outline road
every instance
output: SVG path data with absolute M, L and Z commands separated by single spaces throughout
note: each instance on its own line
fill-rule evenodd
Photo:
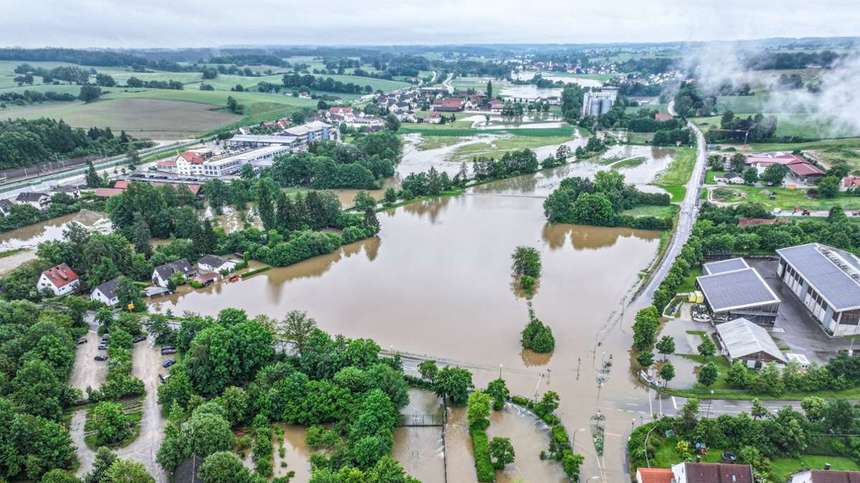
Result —
M 454 86 L 450 83 L 453 79 L 453 73 L 449 73 L 447 77 L 442 83 L 443 86 L 447 89 L 449 94 L 454 94 L 455 90 Z
M 654 271 L 648 284 L 636 300 L 650 301 L 662 281 L 668 273 L 675 259 L 688 239 L 690 235 L 698 213 L 698 206 L 699 192 L 703 185 L 707 155 L 705 139 L 703 134 L 694 123 L 688 121 L 688 126 L 695 134 L 697 141 L 697 153 L 696 160 L 691 177 L 687 184 L 685 197 L 681 203 L 678 223 L 667 250 L 658 268 Z M 674 115 L 673 103 L 669 103 L 669 112 Z

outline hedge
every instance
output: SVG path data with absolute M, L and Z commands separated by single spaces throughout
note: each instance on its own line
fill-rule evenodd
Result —
M 492 464 L 489 452 L 489 439 L 486 430 L 470 429 L 470 434 L 472 442 L 477 479 L 480 482 L 495 482 L 495 469 Z

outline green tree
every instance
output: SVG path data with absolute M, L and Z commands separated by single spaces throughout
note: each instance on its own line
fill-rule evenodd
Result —
M 664 385 L 667 386 L 670 381 L 675 377 L 675 369 L 671 362 L 667 362 L 662 365 L 659 371 L 659 377 L 664 381 Z
M 400 120 L 393 114 L 388 114 L 385 118 L 385 128 L 389 131 L 393 132 L 397 132 L 400 128 L 401 124 Z
M 97 86 L 91 85 L 82 85 L 79 92 L 78 98 L 85 103 L 90 103 L 97 100 L 101 97 L 102 93 L 101 88 Z
M 758 174 L 756 168 L 752 167 L 748 167 L 743 171 L 742 176 L 745 184 L 750 185 L 755 184 L 758 180 Z
M 649 351 L 640 352 L 637 356 L 637 361 L 640 366 L 644 369 L 646 369 L 651 366 L 654 362 L 654 354 Z
M 818 181 L 817 186 L 817 190 L 820 197 L 827 198 L 832 198 L 836 197 L 839 191 L 839 185 L 840 179 L 834 176 L 825 176 Z
M 244 466 L 241 460 L 233 453 L 229 451 L 219 451 L 208 456 L 200 467 L 198 475 L 204 483 L 252 483 L 255 479 L 248 469 Z
M 53 469 L 45 474 L 41 479 L 41 483 L 80 483 L 80 480 L 73 474 L 68 471 L 60 469 Z
M 638 350 L 643 351 L 651 348 L 655 341 L 657 330 L 659 327 L 659 313 L 653 305 L 640 310 L 636 315 L 634 319 L 633 330 L 633 335 L 634 347 Z
M 132 433 L 130 418 L 124 413 L 122 405 L 120 403 L 109 401 L 104 401 L 99 403 L 94 407 L 90 411 L 85 430 L 94 434 L 96 445 L 103 446 L 118 443 L 129 437 Z
M 454 406 L 461 406 L 466 404 L 468 398 L 469 390 L 472 385 L 472 375 L 468 370 L 454 367 L 445 367 L 439 370 L 434 380 L 434 392 L 439 396 L 445 398 L 448 402 Z
M 716 352 L 716 347 L 710 336 L 706 335 L 702 337 L 702 342 L 697 346 L 697 350 L 700 356 L 709 357 L 713 356 Z
M 90 188 L 100 188 L 103 184 L 102 179 L 98 174 L 91 160 L 87 160 L 87 169 L 85 178 L 86 186 Z
M 356 195 L 354 199 L 354 206 L 357 211 L 363 212 L 366 210 L 371 209 L 372 210 L 376 208 L 377 201 L 367 192 L 365 191 L 359 191 Z
M 384 195 L 384 202 L 388 204 L 392 204 L 396 202 L 398 198 L 397 193 L 397 191 L 393 188 L 390 187 L 385 190 Z
M 675 351 L 675 346 L 674 339 L 670 336 L 664 336 L 657 342 L 656 347 L 657 351 L 665 356 L 673 354 Z
M 435 378 L 439 370 L 439 369 L 435 361 L 430 360 L 426 360 L 419 363 L 418 368 L 420 374 L 422 378 L 432 382 Z
M 713 362 L 709 362 L 704 365 L 700 367 L 697 377 L 699 383 L 706 387 L 709 387 L 715 383 L 717 379 L 719 374 L 717 366 Z
M 317 329 L 317 324 L 315 320 L 307 315 L 304 311 L 293 310 L 289 312 L 279 325 L 279 337 L 284 340 L 294 343 L 300 355 L 304 350 L 307 342 L 312 333 Z
M 107 470 L 105 474 L 106 480 L 112 483 L 155 483 L 155 479 L 148 473 L 146 469 L 141 463 L 133 461 L 120 459 L 116 459 Z
M 493 85 L 491 80 L 487 80 L 486 91 L 486 96 L 488 100 L 492 100 L 493 98 Z
M 106 447 L 100 447 L 96 452 L 92 470 L 83 479 L 84 483 L 100 483 L 105 480 L 105 474 L 116 459 L 117 459 L 116 454 Z
M 498 378 L 489 383 L 485 392 L 491 396 L 493 400 L 493 410 L 499 411 L 503 409 L 505 403 L 510 396 L 510 392 L 504 380 L 500 378 Z
M 541 271 L 541 265 L 540 254 L 536 248 L 524 246 L 518 246 L 515 250 L 512 256 L 513 262 L 512 270 L 515 276 L 519 277 L 524 275 L 532 277 L 536 279 L 540 277 Z
M 497 470 L 502 470 L 507 465 L 514 462 L 515 454 L 513 446 L 509 438 L 499 437 L 495 437 L 490 441 L 489 448 L 490 455 L 494 468 Z
M 468 396 L 467 412 L 467 416 L 471 430 L 484 430 L 489 424 L 489 418 L 491 407 L 491 399 L 489 395 L 484 392 L 479 390 L 475 390 Z
M 602 193 L 586 193 L 581 193 L 574 203 L 571 210 L 573 222 L 581 224 L 599 226 L 611 226 L 615 217 L 615 212 L 612 203 L 606 195 Z
M 116 290 L 116 295 L 119 301 L 120 306 L 124 309 L 132 308 L 136 311 L 140 311 L 145 310 L 146 306 L 144 300 L 142 289 L 129 278 L 121 276 L 118 282 Z
M 788 173 L 788 168 L 781 164 L 773 164 L 765 168 L 760 178 L 761 181 L 771 186 L 777 186 L 781 185 L 785 177 Z
M 257 209 L 265 230 L 270 230 L 276 228 L 276 224 L 274 204 L 276 196 L 276 193 L 280 192 L 278 187 L 271 178 L 265 177 L 259 179 L 257 183 Z
M 761 402 L 758 398 L 754 398 L 752 402 L 751 415 L 754 419 L 759 419 L 764 417 L 768 415 L 767 409 L 763 406 Z

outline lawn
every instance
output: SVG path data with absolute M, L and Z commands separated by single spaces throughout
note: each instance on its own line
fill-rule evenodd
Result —
M 717 188 L 723 193 L 727 194 L 732 193 L 736 195 L 730 200 L 721 195 L 722 201 L 748 201 L 760 203 L 771 209 L 777 208 L 790 211 L 796 209 L 827 210 L 834 206 L 838 205 L 848 210 L 860 210 L 860 197 L 841 193 L 835 198 L 811 198 L 806 195 L 806 190 L 800 189 L 791 189 L 779 187 L 773 187 L 761 188 L 749 186 L 732 186 Z M 771 194 L 775 195 L 772 200 Z
M 315 76 L 323 79 L 328 78 L 345 83 L 353 83 L 361 86 L 370 85 L 374 91 L 381 90 L 385 92 L 397 90 L 410 86 L 411 84 L 407 82 L 360 76 L 348 75 L 329 75 L 321 74 Z
M 836 456 L 802 455 L 798 458 L 777 458 L 772 460 L 771 473 L 772 479 L 779 482 L 786 481 L 793 474 L 808 469 L 823 469 L 825 464 L 830 464 L 832 470 L 841 471 L 855 471 L 860 470 L 860 466 L 854 461 L 849 458 Z
M 476 157 L 490 157 L 497 158 L 506 152 L 515 150 L 532 149 L 544 146 L 561 144 L 572 139 L 568 136 L 549 137 L 543 136 L 532 137 L 530 136 L 515 136 L 504 138 L 498 138 L 484 142 L 465 145 L 456 149 L 454 153 L 453 160 L 466 161 Z
M 677 290 L 678 293 L 686 292 L 690 292 L 696 290 L 696 278 L 701 275 L 701 269 L 698 267 L 694 267 L 685 278 Z
M 654 205 L 642 205 L 628 210 L 624 210 L 621 214 L 626 215 L 630 215 L 636 217 L 651 216 L 661 218 L 673 218 L 678 210 L 677 206 L 671 205 L 662 206 Z
M 646 159 L 644 156 L 634 157 L 625 159 L 611 164 L 611 169 L 616 170 L 627 168 L 637 167 L 645 162 Z
M 655 184 L 661 187 L 671 194 L 672 198 L 672 202 L 682 202 L 686 191 L 686 186 L 692 173 L 696 158 L 696 153 L 693 148 L 685 147 L 677 150 L 675 156 L 667 169 L 659 174 Z
M 846 126 L 838 126 L 807 115 L 788 113 L 777 113 L 777 129 L 774 135 L 776 138 L 789 137 L 797 137 L 812 140 L 834 138 L 842 138 L 860 135 L 857 130 Z M 692 118 L 692 121 L 703 130 L 707 130 L 720 127 L 721 120 L 720 116 Z M 745 117 L 755 114 L 736 114 L 736 115 Z M 789 150 L 785 147 L 781 147 L 776 150 Z

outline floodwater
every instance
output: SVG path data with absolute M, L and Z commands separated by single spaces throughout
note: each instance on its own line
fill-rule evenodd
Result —
M 603 82 L 598 80 L 580 77 L 575 77 L 567 75 L 560 75 L 556 73 L 548 72 L 541 72 L 541 77 L 554 82 L 562 82 L 570 84 L 577 84 L 583 87 L 593 87 L 598 88 L 603 86 Z M 514 73 L 513 78 L 519 80 L 531 80 L 538 72 L 536 71 L 522 71 Z
M 293 471 L 294 475 L 291 481 L 302 482 L 310 481 L 311 471 L 310 457 L 311 452 L 306 443 L 306 428 L 301 426 L 282 424 L 277 424 L 284 432 L 283 447 L 285 451 L 283 459 L 280 455 L 280 448 L 277 444 L 277 438 L 273 438 L 273 472 L 275 477 L 281 477 L 286 476 L 289 471 Z M 285 467 L 282 463 L 286 463 Z
M 502 87 L 500 94 L 503 98 L 508 98 L 530 100 L 534 100 L 542 98 L 555 97 L 560 97 L 562 92 L 562 88 L 540 88 L 532 84 L 524 84 L 522 85 L 513 85 Z
M 372 337 L 384 347 L 448 360 L 472 370 L 478 388 L 502 373 L 514 393 L 533 398 L 550 389 L 562 395 L 558 413 L 572 435 L 576 433 L 575 449 L 586 456 L 582 479 L 594 477 L 606 482 L 625 480 L 624 444 L 637 414 L 634 410 L 649 403 L 645 392 L 637 389 L 629 370 L 630 325 L 622 316 L 643 271 L 655 259 L 661 233 L 641 230 L 546 224 L 543 213 L 542 201 L 565 176 L 590 175 L 606 166 L 584 162 L 472 188 L 465 195 L 421 201 L 379 214 L 382 229 L 378 237 L 350 244 L 333 253 L 284 268 L 276 268 L 241 282 L 217 285 L 210 290 L 175 294 L 153 303 L 155 310 L 212 314 L 232 306 L 278 318 L 295 309 L 306 310 L 324 330 L 350 337 Z M 554 354 L 537 359 L 522 353 L 518 339 L 527 319 L 527 302 L 512 289 L 510 255 L 518 245 L 532 245 L 540 251 L 544 269 L 533 302 L 537 316 L 552 327 L 557 342 Z M 439 444 L 434 432 L 398 431 L 395 455 L 417 473 L 432 472 Z M 446 437 L 449 481 L 473 481 L 474 475 L 468 440 L 457 437 L 457 411 L 451 411 Z M 525 442 L 523 464 L 512 470 L 511 478 L 546 482 L 546 470 L 531 467 L 542 432 L 536 427 L 533 435 L 515 423 L 503 415 L 499 427 Z M 645 163 L 629 170 L 630 182 L 647 183 L 668 164 L 672 153 L 645 147 L 620 148 L 619 156 L 646 156 Z M 596 456 L 588 428 L 589 418 L 599 409 L 607 418 L 605 456 Z M 598 386 L 597 375 L 610 359 L 614 363 L 604 384 Z M 424 170 L 440 161 L 427 158 Z M 421 464 L 429 456 L 427 469 Z
M 398 460 L 407 472 L 424 483 L 441 483 L 445 482 L 444 463 L 444 447 L 442 431 L 442 426 L 412 426 L 397 428 L 394 435 L 395 439 L 393 450 L 393 457 Z M 415 423 L 431 424 L 441 423 L 443 410 L 442 401 L 433 393 L 425 390 L 409 389 L 409 404 L 400 410 L 405 420 Z

